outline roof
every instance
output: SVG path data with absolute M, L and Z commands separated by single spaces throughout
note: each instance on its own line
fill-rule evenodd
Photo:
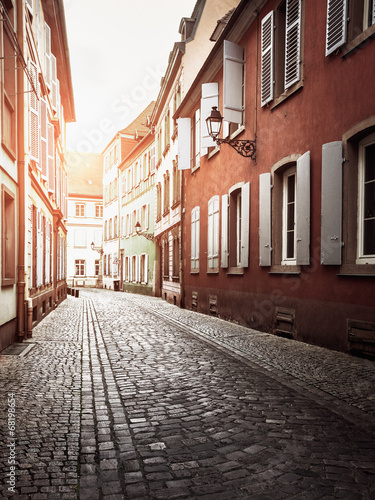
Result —
M 93 154 L 77 152 L 67 152 L 65 156 L 66 162 L 66 169 L 68 177 L 68 196 L 75 195 L 89 196 L 97 197 L 103 197 L 103 156 L 99 154 Z
M 149 132 L 149 128 L 147 125 L 147 117 L 151 115 L 156 101 L 152 101 L 140 114 L 136 119 L 123 129 L 119 131 L 119 133 L 129 135 L 134 135 L 138 132 L 138 136 L 145 136 Z
M 234 7 L 228 11 L 224 16 L 217 21 L 217 24 L 210 38 L 211 41 L 217 41 L 224 28 L 228 23 L 232 15 L 235 10 L 235 7 Z

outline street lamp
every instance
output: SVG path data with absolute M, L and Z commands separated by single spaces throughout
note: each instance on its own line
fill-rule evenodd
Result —
M 99 264 L 99 269 L 97 282 L 97 286 L 98 288 L 102 288 L 103 287 L 102 268 L 102 257 L 104 252 L 102 247 L 96 247 L 93 241 L 90 246 L 93 251 L 97 251 L 100 255 Z
M 142 232 L 141 224 L 138 220 L 135 225 L 136 233 L 138 236 L 140 235 L 144 237 L 148 240 L 150 241 L 154 241 L 154 235 L 150 233 Z
M 207 129 L 209 134 L 218 145 L 224 143 L 228 144 L 238 152 L 242 156 L 250 158 L 254 160 L 256 159 L 256 140 L 245 140 L 223 139 L 219 138 L 221 128 L 223 119 L 220 112 L 215 105 L 211 110 L 211 114 L 206 118 Z

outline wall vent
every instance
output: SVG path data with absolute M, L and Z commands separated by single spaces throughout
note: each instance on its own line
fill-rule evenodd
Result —
M 211 315 L 217 316 L 217 296 L 215 295 L 209 295 L 209 311 Z
M 281 307 L 275 307 L 274 326 L 274 334 L 291 339 L 295 337 L 295 330 L 294 326 L 295 322 L 295 310 Z
M 368 357 L 375 358 L 375 323 L 371 322 L 367 322 L 351 319 L 347 320 L 348 329 L 349 351 L 353 354 L 360 355 Z
M 192 310 L 197 311 L 198 309 L 198 292 L 193 291 L 192 294 L 192 303 L 191 301 Z

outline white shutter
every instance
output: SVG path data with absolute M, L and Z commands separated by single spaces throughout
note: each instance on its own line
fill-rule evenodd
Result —
M 30 60 L 29 63 L 29 68 L 30 74 L 33 84 L 35 91 L 32 88 L 31 83 L 29 86 L 29 137 L 30 153 L 30 157 L 37 162 L 39 162 L 39 92 L 38 69 L 36 65 Z
M 41 169 L 41 174 L 43 179 L 47 179 L 48 175 L 48 154 L 47 147 L 48 127 L 47 104 L 45 100 L 41 99 L 40 104 L 40 160 L 39 165 Z
M 286 15 L 285 56 L 285 89 L 287 89 L 300 80 L 300 49 L 301 41 L 300 43 L 301 33 L 301 0 L 287 0 L 286 9 Z
M 310 265 L 310 152 L 307 152 L 297 160 L 297 171 L 296 202 L 296 240 L 297 244 L 296 257 L 296 261 L 297 265 Z
M 56 60 L 55 56 L 51 53 L 51 98 L 52 106 L 55 111 L 57 110 L 57 77 Z
M 273 99 L 274 75 L 274 63 L 273 59 L 274 43 L 274 14 L 272 10 L 269 14 L 262 19 L 261 32 L 261 106 L 263 106 Z
M 259 266 L 271 266 L 271 261 L 272 250 L 271 243 L 271 173 L 264 173 L 259 176 Z
M 229 240 L 228 229 L 229 231 L 228 218 L 228 206 L 229 198 L 228 194 L 222 195 L 221 225 L 221 268 L 227 268 L 229 263 L 229 249 L 228 244 Z
M 54 126 L 50 123 L 48 123 L 48 190 L 51 192 L 55 192 L 55 162 L 54 158 L 55 154 L 55 145 L 54 130 Z
M 206 120 L 211 113 L 212 107 L 216 107 L 219 108 L 219 92 L 218 83 L 212 82 L 214 83 L 208 83 L 202 84 L 201 112 L 201 156 L 203 156 L 202 152 L 205 151 L 207 155 L 207 150 L 204 148 L 215 147 L 216 143 L 210 135 L 209 135 L 207 127 Z
M 250 215 L 250 183 L 248 182 L 242 186 L 241 191 L 241 252 L 240 267 L 249 267 L 249 237 Z
M 33 14 L 33 0 L 26 0 L 26 4 L 31 14 Z
M 148 283 L 148 254 L 145 254 L 144 263 L 144 282 L 147 283 Z
M 321 264 L 328 265 L 341 265 L 342 233 L 342 165 L 343 161 L 342 148 L 342 141 L 337 141 L 322 145 L 322 175 L 321 198 Z
M 51 87 L 51 34 L 51 30 L 47 23 L 45 23 L 45 77 L 46 83 L 49 88 Z
M 214 217 L 214 199 L 210 199 L 208 205 L 208 229 L 207 248 L 208 268 L 212 268 L 214 266 L 212 265 L 213 259 L 213 251 L 214 229 L 214 225 L 213 221 Z
M 191 217 L 191 270 L 199 270 L 199 242 L 200 220 L 200 207 L 196 207 L 192 210 Z
M 237 44 L 224 40 L 224 59 L 223 64 L 224 78 L 223 97 L 224 101 L 223 116 L 224 120 L 239 124 L 243 124 L 243 93 L 244 71 L 244 49 Z
M 219 249 L 219 200 L 220 200 L 219 196 L 215 196 L 213 203 L 213 211 L 214 209 L 213 218 L 213 267 L 218 267 Z
M 186 170 L 190 169 L 191 147 L 191 122 L 190 118 L 177 118 L 178 128 L 178 170 Z
M 327 17 L 326 40 L 326 56 L 332 53 L 346 42 L 347 34 L 347 0 L 327 0 Z

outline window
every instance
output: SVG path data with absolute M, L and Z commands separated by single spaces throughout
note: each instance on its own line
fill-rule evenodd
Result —
M 328 0 L 327 9 L 326 53 L 328 55 L 333 53 L 347 42 L 358 38 L 358 44 L 363 42 L 367 36 L 359 36 L 375 24 L 375 0 Z M 368 36 L 373 35 L 375 30 L 372 29 Z
M 297 264 L 295 259 L 296 253 L 295 222 L 296 216 L 295 212 L 296 208 L 296 169 L 293 167 L 283 174 L 283 214 L 282 245 L 283 251 L 282 264 Z
M 95 260 L 95 276 L 98 276 L 100 271 L 100 262 L 99 260 Z
M 191 121 L 191 169 L 193 170 L 199 167 L 200 161 L 200 133 L 201 135 L 200 128 L 200 109 L 197 109 L 195 112 Z
M 15 158 L 16 142 L 16 67 L 15 51 L 11 40 L 5 28 L 5 23 L 2 23 L 3 54 L 2 63 L 2 73 L 3 85 L 2 100 L 1 104 L 2 108 L 2 143 L 13 158 Z M 8 17 L 13 25 L 14 11 L 12 3 L 8 2 L 9 6 L 6 8 Z
M 103 205 L 97 205 L 99 204 L 95 205 L 95 217 L 98 218 L 102 218 L 103 216 Z
M 161 220 L 161 212 L 162 198 L 162 194 L 161 183 L 158 183 L 156 187 L 156 222 L 157 222 Z
M 148 280 L 148 255 L 146 254 L 142 254 L 140 257 L 140 282 L 144 284 L 147 284 Z
M 164 190 L 163 211 L 163 216 L 164 216 L 169 213 L 170 207 L 170 178 L 169 171 L 165 171 L 167 172 L 164 175 Z
M 362 260 L 375 262 L 375 133 L 359 143 L 359 193 L 358 198 L 359 202 L 358 225 L 358 256 L 359 262 Z
M 164 119 L 164 154 L 166 153 L 170 144 L 170 110 L 168 110 Z
M 250 183 L 245 184 L 236 185 L 230 190 L 229 195 L 222 195 L 222 224 L 221 247 L 221 267 L 228 268 L 229 273 L 237 273 L 239 269 L 249 266 L 249 230 L 250 208 Z
M 141 219 L 140 224 L 141 222 L 141 227 L 142 231 L 144 231 L 148 229 L 149 225 L 149 214 L 148 205 L 143 205 L 141 208 Z
M 113 231 L 113 222 L 112 217 L 109 221 L 108 226 L 108 239 L 112 239 Z
M 125 262 L 123 272 L 123 278 L 125 282 L 129 282 L 129 258 L 127 255 L 125 258 Z
M 273 168 L 273 174 L 264 174 L 260 175 L 259 230 L 259 240 L 260 266 L 281 266 L 272 270 L 276 272 L 288 272 L 287 266 L 304 265 L 309 265 L 310 261 L 310 153 L 308 152 L 303 155 L 292 155 L 276 164 Z
M 167 239 L 164 240 L 163 249 L 163 276 L 165 280 L 169 280 L 169 240 Z
M 78 202 L 75 206 L 75 213 L 76 217 L 85 217 L 85 204 L 78 204 Z
M 114 238 L 117 238 L 118 234 L 118 218 L 116 215 L 114 218 Z
M 289 89 L 291 90 L 287 95 L 295 89 L 294 85 L 301 82 L 302 53 L 301 52 L 302 0 L 283 0 L 275 11 L 272 11 L 262 19 L 261 34 L 261 105 L 263 106 L 282 94 Z
M 191 272 L 195 273 L 199 272 L 199 253 L 200 219 L 200 207 L 196 207 L 192 210 L 191 217 Z
M 75 275 L 78 276 L 85 276 L 85 260 L 77 259 L 79 260 L 75 260 Z
M 2 239 L 2 279 L 1 286 L 13 285 L 15 283 L 16 271 L 15 265 L 16 253 L 16 242 L 15 238 L 16 232 L 15 205 L 15 195 L 4 185 L 2 185 L 2 198 L 1 202 L 2 206 L 2 218 L 1 222 L 2 226 L 2 231 L 1 235 Z
M 178 163 L 177 159 L 173 161 L 173 199 L 172 206 L 173 206 L 177 205 L 180 201 L 181 194 L 180 192 L 181 176 L 180 171 L 178 168 Z
M 215 196 L 209 200 L 208 207 L 208 221 L 207 258 L 208 256 L 207 266 L 209 270 L 214 270 L 218 269 L 219 265 L 219 196 Z
M 138 271 L 137 260 L 138 260 L 136 255 L 134 255 L 132 256 L 131 265 L 131 276 L 132 282 L 137 282 L 138 280 Z
M 172 273 L 173 281 L 178 282 L 180 278 L 179 277 L 180 271 L 179 273 L 180 265 L 180 243 L 179 236 L 178 238 L 177 236 L 173 238 L 173 259 L 172 266 L 173 264 Z

